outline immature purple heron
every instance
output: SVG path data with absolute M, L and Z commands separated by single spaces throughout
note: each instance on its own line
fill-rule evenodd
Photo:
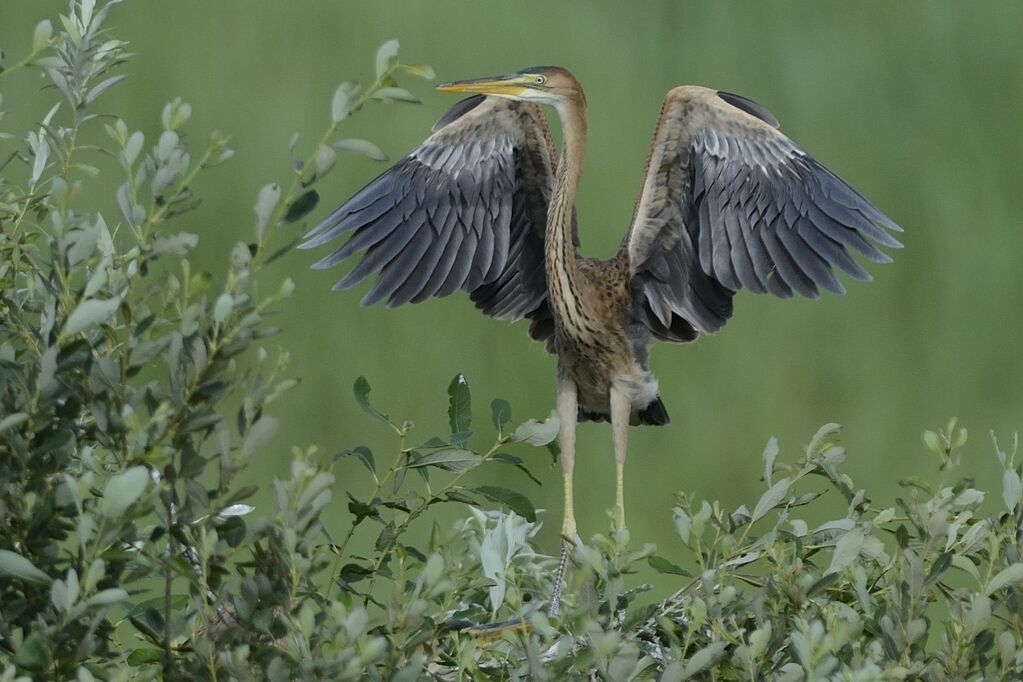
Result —
M 630 227 L 616 256 L 601 261 L 578 256 L 574 201 L 583 166 L 587 124 L 585 95 L 577 79 L 564 68 L 545 66 L 488 78 L 439 85 L 440 91 L 477 93 L 448 110 L 423 144 L 350 198 L 307 235 L 303 248 L 319 246 L 345 232 L 354 232 L 348 241 L 313 266 L 326 269 L 365 249 L 363 259 L 333 288 L 348 289 L 375 271 L 381 273 L 362 301 L 365 306 L 386 298 L 390 307 L 465 290 L 482 313 L 503 320 L 530 319 L 529 335 L 558 357 L 556 400 L 564 484 L 563 550 L 550 611 L 557 614 L 568 543 L 577 538 L 572 486 L 576 420 L 606 420 L 612 424 L 616 472 L 615 526 L 624 528 L 623 469 L 629 424 L 667 425 L 669 418 L 646 360 L 653 339 L 683 343 L 720 329 L 732 314 L 732 296 L 741 288 L 782 297 L 818 295 L 818 287 L 842 294 L 833 265 L 859 281 L 871 278 L 849 255 L 850 248 L 873 262 L 891 261 L 867 240 L 889 247 L 902 246 L 887 231 L 902 231 L 892 220 L 777 130 L 777 120 L 762 106 L 736 95 L 696 86 L 680 86 L 667 93 L 655 130 L 644 181 Z M 565 140 L 557 160 L 542 104 L 555 107 Z

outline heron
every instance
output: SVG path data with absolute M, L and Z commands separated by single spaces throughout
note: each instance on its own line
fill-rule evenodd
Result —
M 775 116 L 754 101 L 729 92 L 691 85 L 672 88 L 663 99 L 631 223 L 615 256 L 605 260 L 580 256 L 575 205 L 587 141 L 587 100 L 577 77 L 558 66 L 537 66 L 504 75 L 445 83 L 437 90 L 471 95 L 447 110 L 422 144 L 345 201 L 307 234 L 302 248 L 318 247 L 348 232 L 350 238 L 312 266 L 327 269 L 365 252 L 333 289 L 347 290 L 375 272 L 380 274 L 361 301 L 396 306 L 465 291 L 480 312 L 501 320 L 529 319 L 528 333 L 557 358 L 555 399 L 563 483 L 562 549 L 548 612 L 558 614 L 567 556 L 578 535 L 572 496 L 577 421 L 610 421 L 615 465 L 614 529 L 625 529 L 624 470 L 629 425 L 667 425 L 670 418 L 647 360 L 653 340 L 681 343 L 718 331 L 733 314 L 733 296 L 740 290 L 786 298 L 796 294 L 816 299 L 821 289 L 843 294 L 835 267 L 857 281 L 871 278 L 851 254 L 882 264 L 892 259 L 876 247 L 902 247 L 891 233 L 903 231 L 895 222 L 781 132 Z M 556 111 L 562 134 L 560 153 L 555 148 L 543 105 Z

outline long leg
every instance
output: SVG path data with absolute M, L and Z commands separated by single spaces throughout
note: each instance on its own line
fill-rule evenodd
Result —
M 624 465 L 626 457 L 628 428 L 630 423 L 631 403 L 629 395 L 612 384 L 610 391 L 610 412 L 613 434 L 616 471 L 616 500 L 614 516 L 615 528 L 620 530 L 625 528 L 624 488 Z
M 573 489 L 573 477 L 575 446 L 575 432 L 577 420 L 577 388 L 570 378 L 559 376 L 557 387 L 556 406 L 560 423 L 559 434 L 560 458 L 562 467 L 564 486 L 564 512 L 562 530 L 562 545 L 559 563 L 555 579 L 554 589 L 548 612 L 551 617 L 557 616 L 559 611 L 562 585 L 570 548 L 578 536 L 574 512 Z

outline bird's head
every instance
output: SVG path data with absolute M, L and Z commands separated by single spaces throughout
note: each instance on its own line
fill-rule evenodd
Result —
M 537 66 L 504 75 L 445 83 L 438 86 L 437 91 L 482 94 L 555 106 L 571 101 L 583 101 L 583 93 L 580 84 L 570 72 L 560 67 L 552 66 Z

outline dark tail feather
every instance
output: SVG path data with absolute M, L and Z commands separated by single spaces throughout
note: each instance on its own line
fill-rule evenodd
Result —
M 638 419 L 637 423 L 641 425 L 667 425 L 671 420 L 659 395 L 651 403 L 638 414 Z
M 661 399 L 658 395 L 648 406 L 634 416 L 630 423 L 632 425 L 666 425 L 670 423 L 670 418 Z M 577 415 L 578 422 L 592 421 L 597 422 L 610 422 L 610 417 L 608 413 L 590 410 L 579 404 Z
M 582 422 L 590 421 L 597 422 L 610 422 L 610 415 L 607 413 L 599 412 L 590 410 L 579 404 L 577 411 L 577 421 Z

